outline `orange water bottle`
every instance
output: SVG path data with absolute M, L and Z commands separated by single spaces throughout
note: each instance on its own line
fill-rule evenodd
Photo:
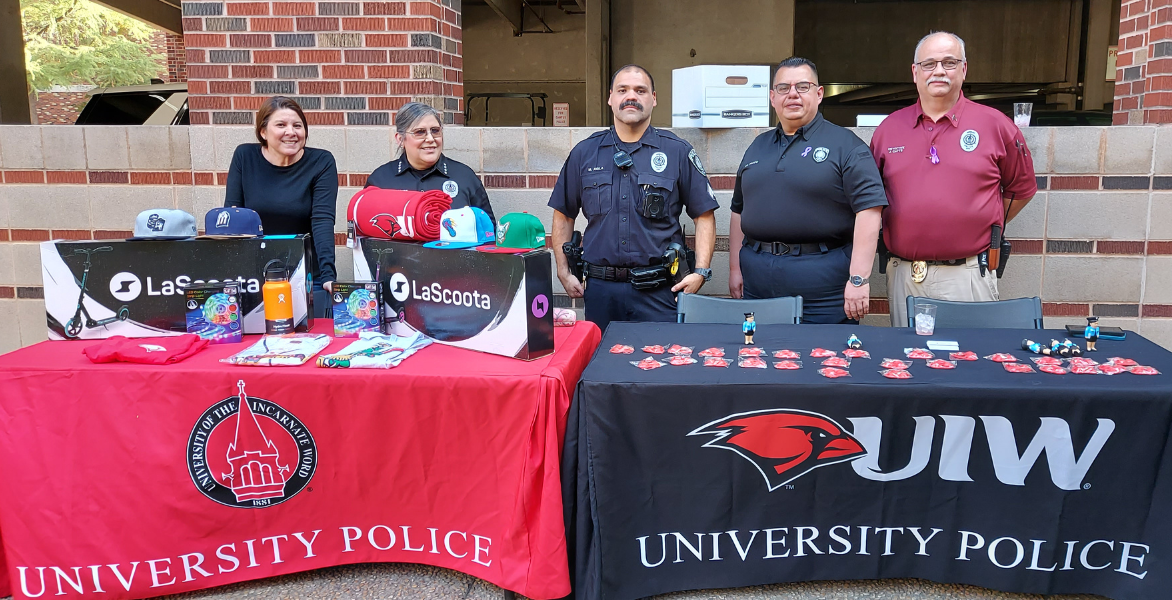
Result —
M 266 329 L 266 334 L 273 335 L 293 333 L 295 328 L 293 316 L 292 291 L 287 270 L 283 262 L 275 258 L 265 265 L 265 282 L 262 289 Z

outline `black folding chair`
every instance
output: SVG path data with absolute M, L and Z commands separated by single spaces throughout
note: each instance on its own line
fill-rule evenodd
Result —
M 908 327 L 914 327 L 915 306 L 919 304 L 931 304 L 936 306 L 935 327 L 954 328 L 998 328 L 1043 329 L 1042 303 L 1040 297 L 1020 298 L 1000 301 L 980 302 L 963 302 L 942 300 L 913 296 L 907 296 L 906 301 Z
M 677 302 L 677 323 L 704 323 L 737 324 L 744 322 L 744 313 L 751 312 L 755 313 L 755 322 L 759 324 L 797 324 L 801 323 L 802 307 L 802 297 L 798 296 L 763 299 L 735 299 L 680 293 Z

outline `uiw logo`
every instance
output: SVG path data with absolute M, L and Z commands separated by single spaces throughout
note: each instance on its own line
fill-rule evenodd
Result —
M 938 421 L 934 416 L 914 416 L 915 427 L 909 461 L 903 468 L 885 473 L 879 466 L 883 421 L 876 417 L 848 418 L 854 429 L 850 433 L 829 417 L 811 412 L 789 409 L 774 409 L 729 415 L 693 430 L 688 436 L 715 435 L 704 446 L 731 450 L 753 463 L 765 478 L 771 492 L 816 468 L 848 461 L 858 475 L 873 481 L 896 481 L 910 478 L 924 471 L 931 457 Z M 980 416 L 997 480 L 1008 485 L 1023 486 L 1027 476 L 1044 451 L 1052 483 L 1062 490 L 1076 490 L 1082 487 L 1084 478 L 1116 427 L 1111 419 L 1097 419 L 1096 430 L 1080 453 L 1076 455 L 1068 422 L 1058 417 L 1042 417 L 1038 428 L 1024 451 L 1019 454 L 1017 436 L 1009 420 L 1001 416 Z M 938 471 L 940 479 L 960 482 L 973 481 L 969 474 L 969 463 L 976 430 L 976 417 L 941 415 L 943 432 Z

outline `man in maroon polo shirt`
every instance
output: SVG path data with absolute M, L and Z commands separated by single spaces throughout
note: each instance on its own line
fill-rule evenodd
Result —
M 1019 212 L 1038 191 L 1031 156 L 1019 129 L 1001 112 L 966 99 L 961 89 L 967 73 L 964 41 L 953 33 L 933 32 L 918 43 L 911 71 L 920 97 L 917 103 L 888 116 L 874 133 L 870 146 L 880 171 L 889 202 L 883 216 L 884 241 L 891 255 L 886 269 L 892 326 L 907 327 L 906 299 L 909 295 L 956 301 L 998 301 L 996 272 L 979 268 L 979 255 L 990 247 L 993 226 L 1002 227 Z

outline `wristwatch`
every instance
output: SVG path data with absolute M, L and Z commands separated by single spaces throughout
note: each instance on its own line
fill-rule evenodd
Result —
M 869 282 L 861 276 L 857 275 L 850 275 L 849 281 L 852 285 L 856 287 L 860 287 Z
M 692 272 L 702 276 L 705 283 L 710 281 L 712 277 L 712 270 L 708 268 L 696 268 Z

